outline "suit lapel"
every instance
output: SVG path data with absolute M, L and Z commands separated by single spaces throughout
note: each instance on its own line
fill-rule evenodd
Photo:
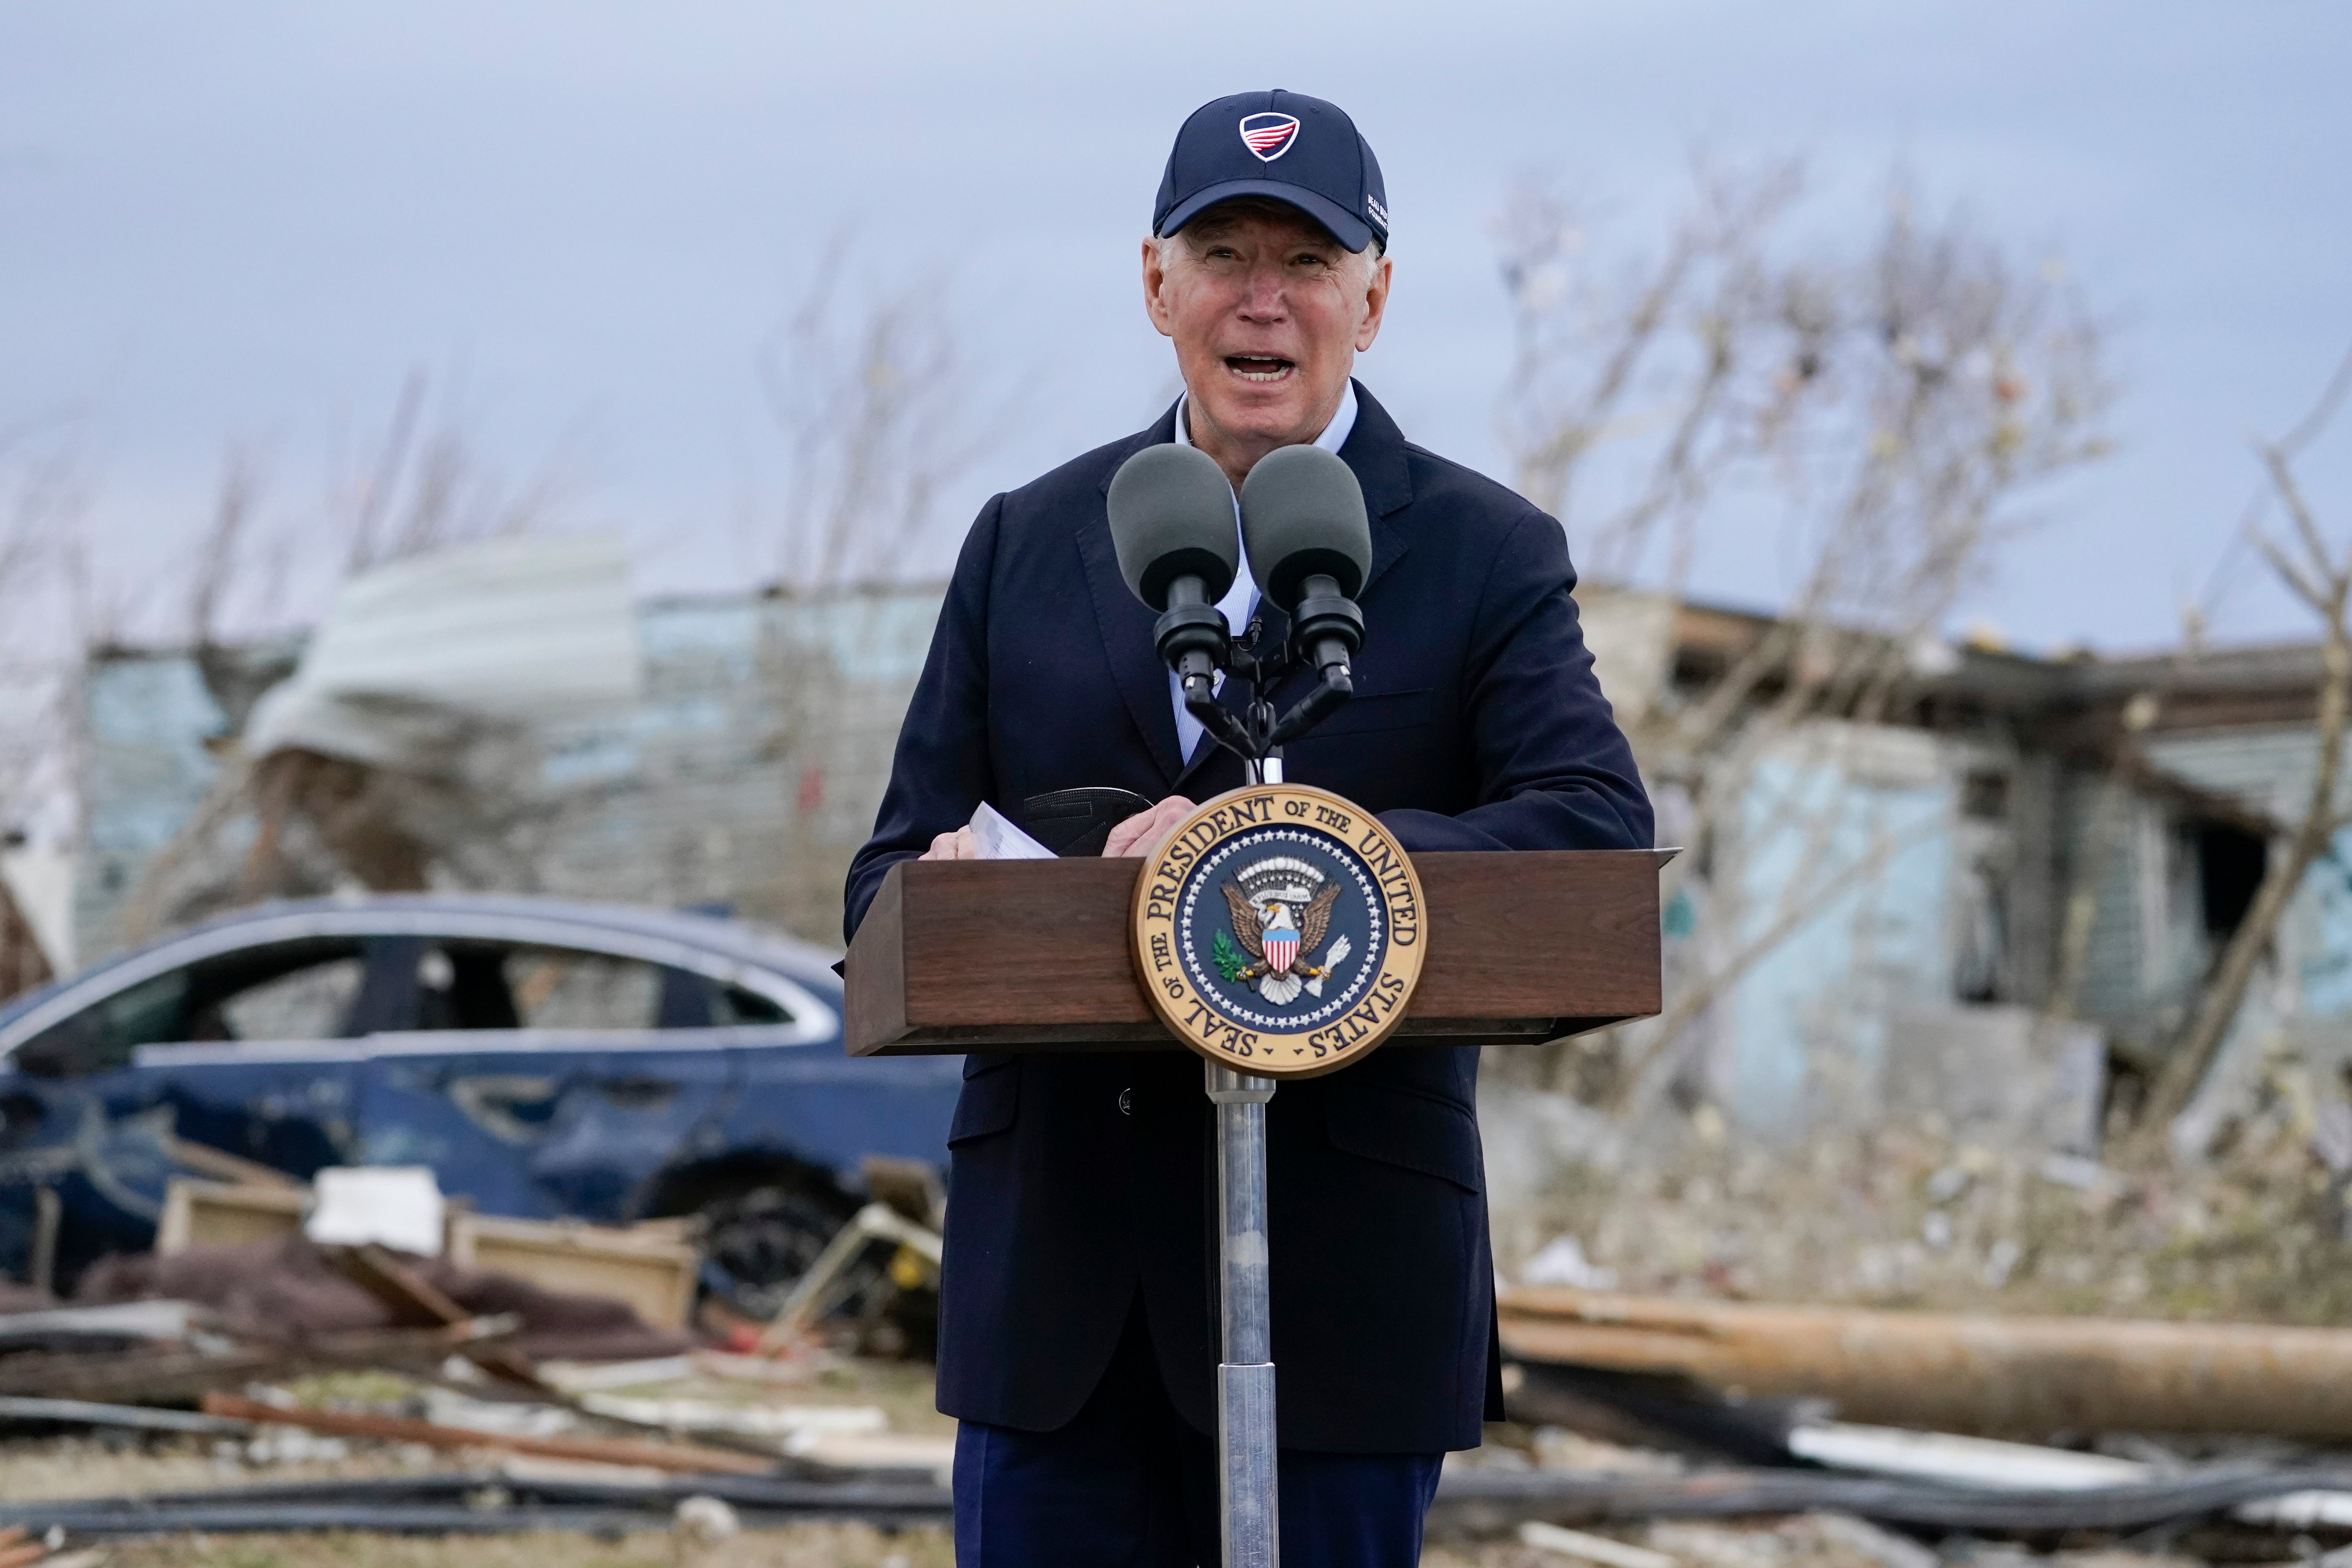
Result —
M 1359 407 L 1357 421 L 1339 454 L 1355 473 L 1365 498 L 1373 547 L 1372 562 L 1364 584 L 1365 593 L 1409 550 L 1411 535 L 1394 515 L 1411 504 L 1412 492 L 1407 444 L 1394 420 L 1360 382 L 1355 384 Z
M 1166 669 L 1157 658 L 1152 638 L 1153 615 L 1128 588 L 1119 572 L 1105 507 L 1099 507 L 1076 531 L 1076 543 L 1083 563 L 1096 621 L 1110 671 L 1160 772 L 1171 787 L 1182 769 Z M 1100 488 L 1107 494 L 1110 478 L 1127 458 L 1143 447 L 1172 439 L 1173 407 L 1152 429 L 1138 436 L 1115 452 Z

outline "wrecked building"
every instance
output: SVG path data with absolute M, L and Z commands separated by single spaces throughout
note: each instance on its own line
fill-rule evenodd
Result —
M 2310 646 L 2208 650 L 2133 658 L 2029 656 L 1978 641 L 1905 649 L 1898 700 L 1778 725 L 1751 721 L 1720 744 L 1751 748 L 1734 801 L 1698 802 L 1657 736 L 1783 623 L 1744 612 L 1631 592 L 1587 589 L 1587 617 L 1603 682 L 1652 770 L 1663 842 L 1683 846 L 1665 913 L 1669 992 L 1704 997 L 1678 1024 L 1669 1086 L 1763 1133 L 1793 1133 L 1838 1103 L 1920 1110 L 2001 1137 L 2088 1152 L 2113 1089 L 2159 1059 L 2311 785 L 2317 654 Z M 641 668 L 628 702 L 540 725 L 535 747 L 500 759 L 506 803 L 485 821 L 499 852 L 460 866 L 470 884 L 677 907 L 716 903 L 819 941 L 834 940 L 842 869 L 868 828 L 940 598 L 934 586 L 800 596 L 768 595 L 645 600 L 631 612 Z M 294 669 L 302 647 L 293 640 L 234 650 L 111 650 L 98 656 L 88 679 L 87 838 L 75 882 L 74 936 L 92 955 L 140 934 L 139 890 L 201 814 L 259 691 Z M 2213 1081 L 2219 1087 L 2282 1038 L 2332 1056 L 2351 1047 L 2352 877 L 2332 858 L 2307 878 Z M 246 852 L 258 829 L 247 819 L 221 833 L 215 858 Z M 1769 717 L 1776 690 L 1767 679 L 1746 700 Z
M 1772 723 L 1776 681 L 1762 679 L 1746 703 L 1753 717 L 1717 743 L 1753 755 L 1729 773 L 1737 799 L 1698 803 L 1659 738 L 1783 623 L 1735 610 L 1609 591 L 1588 594 L 1588 619 L 1603 680 L 1652 772 L 1662 842 L 1684 847 L 1664 916 L 1669 993 L 1701 985 L 1712 993 L 1675 1044 L 1676 1087 L 1756 1131 L 1792 1135 L 1840 1105 L 1919 1110 L 1996 1137 L 2089 1152 L 2119 1072 L 2128 1087 L 2162 1059 L 2221 949 L 2250 909 L 2273 841 L 2300 820 L 2315 767 L 2316 646 L 2200 649 L 2135 658 L 2028 656 L 1980 640 L 1901 649 L 1901 681 L 1876 712 L 1831 710 Z M 2273 1045 L 2336 1059 L 2352 1047 L 2352 860 L 2327 858 L 2305 879 L 2200 1103 L 2206 1110 Z
M 719 906 L 822 942 L 837 942 L 840 887 L 851 855 L 871 827 L 901 716 L 928 646 L 941 592 L 919 585 L 795 597 L 778 593 L 647 599 L 628 613 L 636 664 L 618 700 L 516 726 L 479 725 L 459 733 L 444 779 L 420 779 L 401 807 L 428 817 L 438 882 L 666 907 Z M 297 671 L 305 640 L 296 637 L 237 648 L 100 650 L 87 675 L 84 845 L 74 879 L 73 926 L 81 952 L 94 956 L 237 898 L 261 826 L 249 800 L 220 798 L 257 701 Z M 268 892 L 331 891 L 336 868 L 298 858 Z

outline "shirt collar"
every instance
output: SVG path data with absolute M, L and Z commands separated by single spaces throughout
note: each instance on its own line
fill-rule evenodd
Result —
M 1358 417 L 1359 403 L 1351 378 L 1344 388 L 1342 399 L 1331 420 L 1312 444 L 1337 455 L 1344 445 Z M 1180 395 L 1173 427 L 1173 439 L 1176 444 L 1190 446 L 1187 415 L 1189 405 L 1189 391 Z

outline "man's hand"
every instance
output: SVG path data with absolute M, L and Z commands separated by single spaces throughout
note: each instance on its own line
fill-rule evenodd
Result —
M 976 859 L 981 858 L 975 836 L 969 826 L 936 836 L 930 847 L 919 858 L 926 861 L 936 860 Z
M 1170 795 L 1144 813 L 1139 813 L 1111 826 L 1102 854 L 1106 858 L 1135 856 L 1149 858 L 1156 854 L 1167 837 L 1184 818 L 1197 809 L 1196 803 L 1181 795 Z

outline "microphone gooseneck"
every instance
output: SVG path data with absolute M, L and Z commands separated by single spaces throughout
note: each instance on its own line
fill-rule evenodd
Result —
M 1170 584 L 1165 609 L 1154 626 L 1155 644 L 1161 658 L 1179 676 L 1189 707 L 1194 700 L 1213 700 L 1215 671 L 1226 665 L 1230 657 L 1230 632 L 1213 600 L 1223 595 L 1212 595 L 1203 576 L 1189 574 L 1174 577 Z

